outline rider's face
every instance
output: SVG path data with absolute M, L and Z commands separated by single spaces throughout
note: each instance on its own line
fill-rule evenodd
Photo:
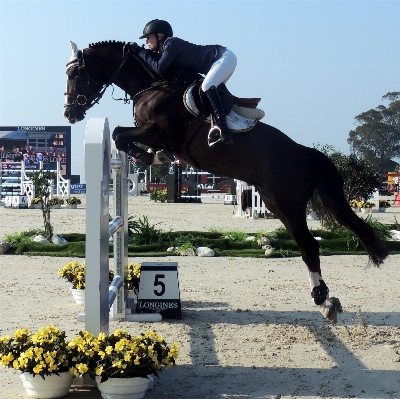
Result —
M 158 46 L 158 42 L 156 34 L 150 34 L 146 36 L 146 43 L 149 49 L 153 51 L 156 51 Z

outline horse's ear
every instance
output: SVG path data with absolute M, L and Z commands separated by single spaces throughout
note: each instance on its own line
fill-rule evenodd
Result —
M 70 45 L 72 50 L 72 54 L 70 60 L 70 62 L 75 60 L 78 59 L 78 48 L 76 44 L 71 41 L 70 40 Z

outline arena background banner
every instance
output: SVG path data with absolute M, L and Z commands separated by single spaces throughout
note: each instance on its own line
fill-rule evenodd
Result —
M 43 166 L 45 170 L 56 170 L 57 160 L 61 160 L 61 174 L 66 178 L 70 178 L 71 174 L 71 126 L 11 126 L 0 127 L 0 161 L 3 163 L 15 162 L 25 160 L 25 169 L 39 169 L 39 162 L 43 161 Z M 20 168 L 20 165 L 3 165 L 4 168 Z

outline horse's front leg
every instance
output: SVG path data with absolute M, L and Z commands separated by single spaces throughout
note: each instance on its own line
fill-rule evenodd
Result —
M 154 161 L 154 153 L 145 150 L 139 147 L 135 144 L 129 140 L 127 140 L 117 136 L 115 140 L 115 144 L 117 149 L 124 152 L 143 163 L 145 165 L 150 166 Z
M 140 127 L 123 127 L 119 126 L 115 128 L 113 132 L 112 137 L 115 141 L 120 140 L 128 141 L 133 142 L 138 142 L 145 145 L 159 149 L 170 144 L 165 140 L 165 136 L 156 123 L 149 123 L 145 125 Z

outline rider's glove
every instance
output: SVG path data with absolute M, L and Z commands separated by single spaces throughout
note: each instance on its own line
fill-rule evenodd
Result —
M 134 42 L 130 44 L 130 50 L 136 54 L 138 54 L 143 48 L 139 46 L 136 42 Z

